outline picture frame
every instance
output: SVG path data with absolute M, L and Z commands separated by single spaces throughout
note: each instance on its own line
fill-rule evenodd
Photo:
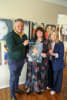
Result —
M 5 35 L 12 31 L 13 29 L 13 21 L 10 19 L 0 19 L 0 41 L 3 40 L 5 40 Z

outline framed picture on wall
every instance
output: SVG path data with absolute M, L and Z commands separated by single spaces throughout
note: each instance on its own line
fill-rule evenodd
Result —
M 3 51 L 4 55 L 3 53 L 4 59 L 4 64 L 8 64 L 8 48 L 5 42 L 4 45 L 4 53 Z
M 13 27 L 12 22 L 12 20 L 8 19 L 0 19 L 0 40 L 5 40 L 5 35 L 9 32 L 11 32 L 13 28 L 11 27 Z
M 2 40 L 4 41 L 0 41 L 0 65 L 8 64 L 8 48 L 6 44 L 6 41 Z
M 31 37 L 32 38 L 30 39 L 35 38 L 35 32 L 36 28 L 40 26 L 41 27 L 45 30 L 45 23 L 40 23 L 34 22 L 36 23 L 32 22 L 32 30 L 31 35 L 32 33 Z
M 63 42 L 67 42 L 67 25 L 61 25 L 60 30 L 60 38 Z
M 56 25 L 48 24 L 46 24 L 46 31 L 49 35 L 52 31 L 56 31 Z
M 30 21 L 24 21 L 24 34 L 26 34 L 29 40 L 30 38 Z
M 5 38 L 6 35 L 13 30 L 13 21 L 9 19 L 0 19 L 0 65 L 7 64 L 8 58 L 8 51 L 6 43 Z

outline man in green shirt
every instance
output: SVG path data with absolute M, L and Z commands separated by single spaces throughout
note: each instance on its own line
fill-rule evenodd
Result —
M 6 37 L 6 41 L 8 49 L 8 63 L 10 74 L 10 87 L 11 99 L 13 100 L 17 100 L 16 95 L 15 97 L 15 93 L 23 94 L 22 93 L 24 92 L 18 88 L 19 78 L 19 77 L 21 73 L 22 68 L 23 68 L 25 56 L 26 56 L 26 47 L 28 44 L 29 40 L 27 40 L 27 36 L 23 33 L 24 27 L 24 21 L 21 19 L 17 19 L 16 21 L 15 19 L 14 30 L 12 32 L 8 33 Z

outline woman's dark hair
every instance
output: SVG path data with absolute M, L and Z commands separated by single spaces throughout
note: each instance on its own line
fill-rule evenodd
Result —
M 42 37 L 44 41 L 45 37 L 44 33 L 45 33 L 43 28 L 41 27 L 37 27 L 35 31 L 35 38 L 34 39 L 36 42 L 37 38 L 37 32 L 40 31 L 43 33 L 43 37 Z

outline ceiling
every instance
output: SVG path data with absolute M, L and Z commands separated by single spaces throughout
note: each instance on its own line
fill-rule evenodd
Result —
M 59 5 L 61 5 L 67 7 L 67 0 L 43 0 L 43 1 L 56 4 Z

